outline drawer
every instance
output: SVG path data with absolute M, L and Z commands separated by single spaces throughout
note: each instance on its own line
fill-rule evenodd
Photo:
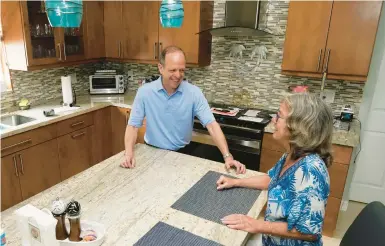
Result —
M 323 228 L 323 232 L 322 234 L 329 237 L 333 237 L 334 232 L 336 227 L 339 211 L 340 209 L 341 199 L 333 197 L 329 197 L 328 199 L 328 203 L 327 203 L 325 216 Z
M 93 113 L 89 113 L 85 114 L 68 119 L 57 123 L 57 128 L 58 136 L 61 136 L 66 134 L 83 128 L 88 126 L 93 125 Z
M 286 151 L 283 146 L 282 146 L 273 138 L 273 134 L 269 133 L 265 133 L 263 138 L 262 149 L 268 149 L 278 151 L 283 153 L 286 152 Z
M 337 163 L 333 163 L 331 167 L 328 168 L 330 179 L 330 196 L 338 198 L 342 198 L 342 197 L 344 190 L 346 179 L 348 174 L 348 170 L 349 166 L 344 164 Z
M 283 154 L 284 153 L 268 149 L 262 149 L 261 153 L 260 166 L 260 170 L 258 171 L 262 172 L 267 173 L 278 161 L 282 156 Z
M 56 124 L 52 124 L 46 126 L 35 129 L 5 138 L 1 140 L 1 156 L 5 156 L 12 153 L 25 149 L 38 144 L 52 139 L 57 136 L 57 131 Z
M 349 165 L 352 153 L 352 147 L 348 147 L 339 145 L 334 145 L 334 143 L 332 147 L 333 155 L 333 161 L 339 163 Z

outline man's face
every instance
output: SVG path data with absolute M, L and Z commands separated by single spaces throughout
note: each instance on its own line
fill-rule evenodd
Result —
M 158 64 L 159 71 L 162 76 L 163 81 L 164 85 L 174 90 L 176 90 L 181 83 L 184 77 L 184 75 L 186 64 L 185 58 L 183 53 L 179 51 L 174 51 L 176 52 L 169 53 L 166 55 L 164 65 L 160 64 Z

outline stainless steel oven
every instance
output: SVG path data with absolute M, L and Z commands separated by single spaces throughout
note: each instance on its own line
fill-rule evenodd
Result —
M 247 169 L 258 171 L 260 164 L 260 158 L 263 134 L 263 129 L 255 129 L 234 125 L 220 123 L 222 131 L 223 131 L 229 147 L 229 150 L 235 159 L 246 165 Z M 188 147 L 188 154 L 199 157 L 219 162 L 223 162 L 223 156 L 213 141 L 207 130 L 196 120 L 194 123 L 194 127 L 192 139 Z

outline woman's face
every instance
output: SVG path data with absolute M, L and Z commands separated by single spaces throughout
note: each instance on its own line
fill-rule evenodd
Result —
M 273 137 L 274 139 L 279 141 L 285 145 L 289 143 L 289 140 L 290 134 L 286 124 L 286 119 L 289 113 L 289 109 L 285 103 L 281 103 L 280 106 L 278 113 L 277 111 L 277 115 L 274 119 L 273 117 L 273 122 L 275 125 L 275 132 L 273 133 Z

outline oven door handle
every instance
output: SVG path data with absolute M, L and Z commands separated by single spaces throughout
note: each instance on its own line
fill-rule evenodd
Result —
M 260 141 L 258 140 L 252 140 L 247 138 L 233 137 L 230 135 L 225 135 L 226 140 L 229 145 L 239 145 L 247 147 L 256 149 L 260 149 Z M 209 131 L 197 130 L 194 129 L 192 135 L 193 139 L 191 139 L 195 142 L 198 142 L 211 145 L 216 145 L 212 138 L 208 132 Z
M 257 129 L 252 129 L 244 127 L 231 125 L 227 124 L 221 123 L 218 122 L 218 123 L 221 127 L 221 128 L 225 127 L 235 129 L 241 130 L 249 132 L 258 134 L 261 133 L 261 130 Z M 196 119 L 194 119 L 194 123 L 199 123 L 200 125 L 200 121 Z

